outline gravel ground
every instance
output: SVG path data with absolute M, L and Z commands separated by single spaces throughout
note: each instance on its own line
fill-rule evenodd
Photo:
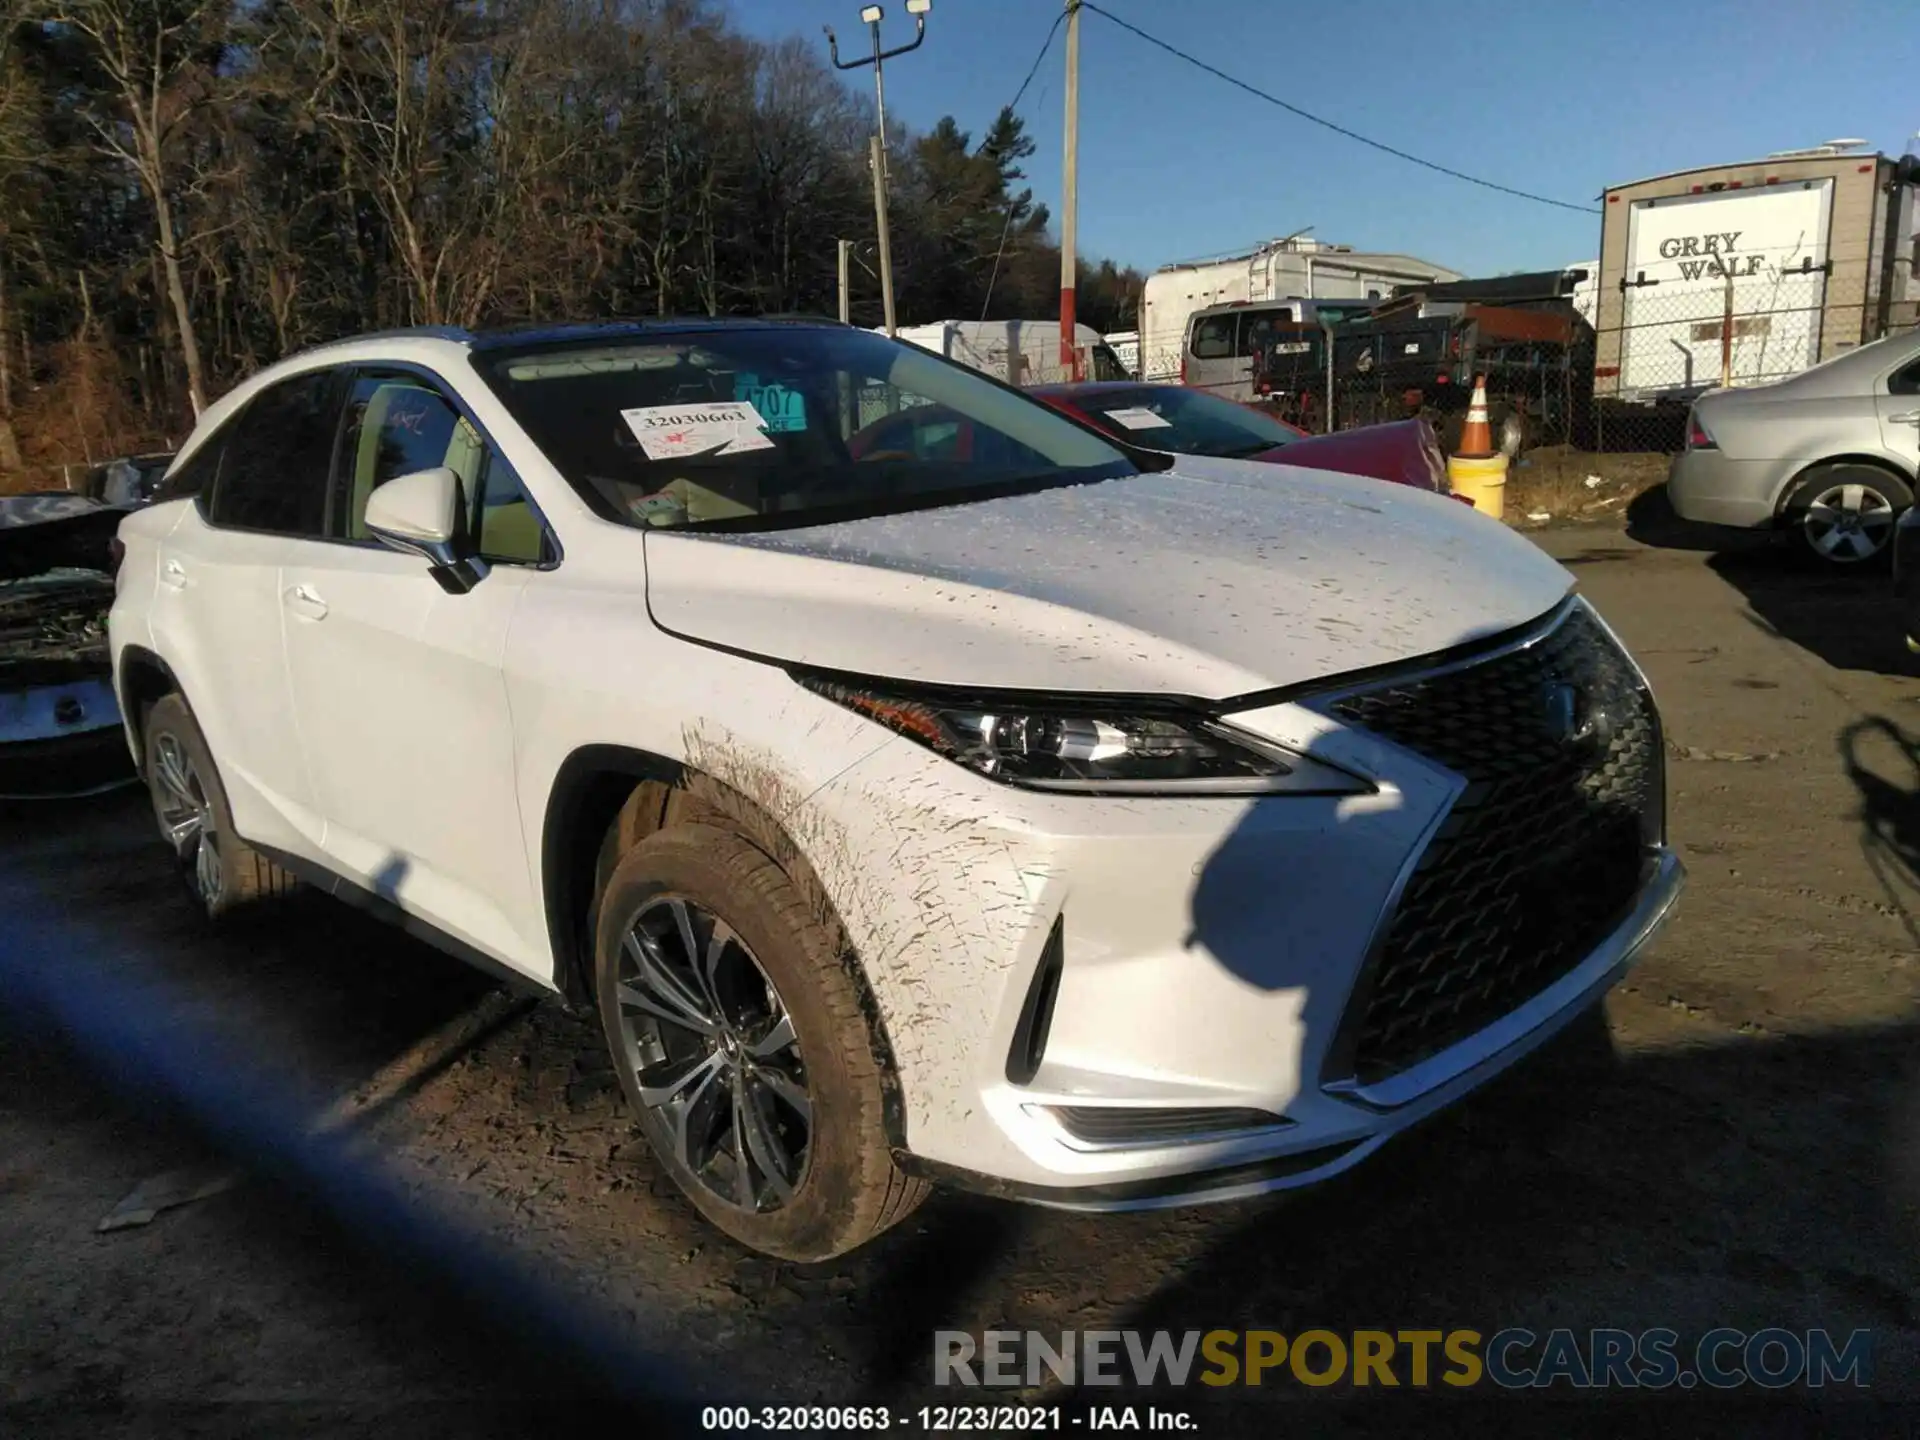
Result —
M 511 1005 L 473 972 L 317 896 L 235 934 L 206 935 L 180 905 L 137 795 L 0 814 L 0 915 L 56 906 L 62 945 L 42 952 L 140 1023 L 102 1056 L 15 1009 L 0 1048 L 0 1434 L 532 1434 L 601 1384 L 571 1363 L 546 1301 L 626 1354 L 672 1354 L 675 1375 L 710 1399 L 913 1405 L 954 1398 L 927 1386 L 933 1329 L 1570 1328 L 1869 1328 L 1877 1405 L 1920 1400 L 1920 1048 L 1914 1041 L 1920 934 L 1920 685 L 1875 578 L 1814 576 L 1769 553 L 1716 557 L 1591 525 L 1533 537 L 1563 561 L 1650 671 L 1669 726 L 1671 825 L 1692 877 L 1678 920 L 1607 1005 L 1612 1050 L 1564 1042 L 1344 1178 L 1307 1195 L 1164 1214 L 1093 1220 L 945 1195 L 867 1251 L 827 1267 L 788 1267 L 748 1257 L 707 1229 L 670 1189 L 625 1121 L 592 1032 L 556 1010 Z M 137 1040 L 196 1030 L 202 1073 L 234 1096 L 319 1110 L 333 1096 L 364 1165 L 393 1185 L 415 1230 L 450 1238 L 451 1267 L 252 1154 L 236 1187 L 112 1234 L 95 1227 L 138 1182 L 164 1171 L 219 1163 L 214 1132 L 167 1104 Z M 1315 1428 L 1399 1434 L 1409 1416 L 1362 1393 L 1287 1384 L 1171 1397 L 1210 1434 L 1264 1433 L 1274 1404 L 1315 1405 Z M 1889 1433 L 1920 1412 L 1864 1411 L 1857 1397 L 1792 1391 L 1739 1414 L 1743 1433 Z M 1573 1401 L 1503 1396 L 1507 1422 L 1618 1429 L 1626 1400 Z M 498 1309 L 459 1287 L 459 1258 L 518 1266 L 547 1291 Z M 1482 1428 L 1491 1415 L 1456 1396 L 1422 1395 L 1419 1430 Z M 1725 1432 L 1744 1397 L 1721 1397 L 1692 1433 Z

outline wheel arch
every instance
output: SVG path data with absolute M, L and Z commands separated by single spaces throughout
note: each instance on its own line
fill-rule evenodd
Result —
M 179 694 L 191 714 L 192 707 L 171 667 L 155 652 L 143 646 L 128 644 L 118 656 L 115 680 L 124 723 L 130 738 L 136 772 L 142 780 L 146 780 L 145 729 L 146 712 L 150 705 L 169 694 Z
M 1906 473 L 1895 461 L 1884 455 L 1867 453 L 1845 453 L 1826 457 L 1802 465 L 1790 474 L 1777 495 L 1774 506 L 1776 517 L 1784 517 L 1795 496 L 1818 471 L 1846 467 L 1860 467 L 1874 470 L 1895 481 L 1906 491 L 1910 504 L 1914 497 L 1917 481 L 1916 476 Z
M 594 1008 L 593 947 L 598 891 L 619 856 L 652 833 L 684 819 L 724 825 L 764 852 L 830 912 L 833 902 L 810 861 L 781 820 L 757 799 L 702 768 L 626 745 L 595 744 L 575 749 L 560 766 L 546 802 L 540 847 L 542 900 L 554 962 L 554 984 L 570 1006 L 590 1013 Z M 842 960 L 859 997 L 884 1093 L 884 1122 L 890 1146 L 905 1151 L 905 1111 L 887 1028 L 860 958 L 850 941 Z

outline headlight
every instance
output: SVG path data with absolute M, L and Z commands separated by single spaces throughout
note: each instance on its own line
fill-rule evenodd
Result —
M 798 675 L 800 684 L 988 778 L 1032 789 L 1102 793 L 1251 795 L 1279 793 L 1325 795 L 1373 793 L 1374 786 L 1359 777 L 1224 726 L 1205 716 L 1172 712 L 1140 713 L 1117 703 L 1111 709 L 1092 703 L 1059 704 L 1044 700 L 948 700 L 883 691 Z

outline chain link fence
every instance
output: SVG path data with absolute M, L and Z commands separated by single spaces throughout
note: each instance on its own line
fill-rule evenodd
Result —
M 1475 378 L 1485 377 L 1495 441 L 1511 452 L 1553 446 L 1602 454 L 1661 456 L 1683 449 L 1690 405 L 1705 390 L 1778 381 L 1887 334 L 1912 330 L 1920 320 L 1920 292 L 1902 267 L 1882 271 L 1867 255 L 1837 252 L 1822 266 L 1798 248 L 1682 260 L 1659 280 L 1638 272 L 1600 297 L 1591 322 L 1570 303 L 1386 308 L 1367 319 L 1333 325 L 1245 320 L 1187 351 L 1154 347 L 1145 354 L 1142 378 L 1190 385 L 1264 408 L 1314 434 L 1418 416 L 1433 424 L 1449 454 L 1456 449 Z
M 1913 285 L 1904 265 L 1883 267 L 1865 246 L 1838 248 L 1817 266 L 1803 243 L 1791 246 L 1677 260 L 1656 278 L 1635 270 L 1599 297 L 1593 395 L 1593 450 L 1673 452 L 1683 447 L 1691 402 L 1710 389 L 1761 385 L 1783 379 L 1915 323 Z

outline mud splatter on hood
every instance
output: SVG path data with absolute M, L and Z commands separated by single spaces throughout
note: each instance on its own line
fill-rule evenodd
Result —
M 1187 694 L 1218 698 L 1407 659 L 1513 627 L 1547 611 L 1571 589 L 1571 575 L 1518 535 L 1452 500 L 1385 483 L 1288 466 L 1192 459 L 1164 473 L 901 515 L 760 534 L 647 533 L 648 604 L 657 623 L 677 635 L 782 661 L 921 682 L 1049 690 Z

